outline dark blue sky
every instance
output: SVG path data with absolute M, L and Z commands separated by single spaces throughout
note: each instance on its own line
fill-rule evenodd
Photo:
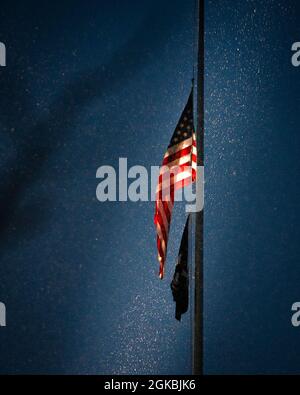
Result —
M 236 1 L 226 6 L 220 1 L 214 1 L 207 4 L 206 47 L 206 183 L 205 252 L 205 343 L 206 347 L 205 370 L 212 373 L 299 373 L 300 357 L 297 348 L 300 337 L 300 330 L 291 326 L 291 305 L 300 298 L 299 235 L 300 217 L 298 207 L 300 192 L 298 178 L 300 167 L 300 138 L 297 117 L 300 106 L 300 69 L 291 65 L 291 44 L 299 39 L 300 4 L 296 1 Z
M 7 306 L 7 328 L 0 328 L 0 372 L 5 373 L 163 373 L 189 373 L 191 369 L 191 330 L 189 313 L 177 324 L 169 285 L 185 218 L 183 204 L 176 205 L 172 225 L 166 279 L 158 281 L 152 203 L 99 203 L 96 199 L 96 169 L 103 164 L 117 166 L 119 157 L 127 157 L 129 165 L 159 165 L 189 92 L 193 59 L 194 1 L 166 0 L 109 0 L 83 2 L 78 0 L 51 3 L 2 1 L 0 9 L 0 38 L 7 46 L 7 68 L 0 68 L 0 134 L 1 207 L 0 300 Z M 300 8 L 296 1 L 238 1 L 226 3 L 214 0 L 206 2 L 206 204 L 205 227 L 205 367 L 207 373 L 250 373 L 299 372 L 300 359 L 296 346 L 300 332 L 290 324 L 290 305 L 300 298 L 298 184 L 300 144 L 296 119 L 299 105 L 300 70 L 291 66 L 291 44 L 299 39 Z

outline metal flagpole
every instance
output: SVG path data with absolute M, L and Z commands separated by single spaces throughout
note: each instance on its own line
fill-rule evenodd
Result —
M 193 348 L 193 375 L 203 375 L 203 230 L 204 210 L 201 211 L 196 213 L 195 230 L 195 262 L 194 303 L 194 325 Z M 197 166 L 204 166 L 204 0 L 198 0 L 198 9 L 197 13 L 198 17 L 198 40 L 197 79 Z M 204 185 L 200 185 L 201 189 Z

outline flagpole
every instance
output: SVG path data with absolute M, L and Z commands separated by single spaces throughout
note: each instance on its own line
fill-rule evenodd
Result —
M 194 306 L 194 321 L 193 352 L 193 375 L 203 375 L 203 232 L 204 210 L 196 213 L 195 230 L 195 259 Z M 198 0 L 198 8 L 197 12 L 198 18 L 198 45 L 197 68 L 197 72 L 196 76 L 197 82 L 197 166 L 204 166 L 204 0 Z

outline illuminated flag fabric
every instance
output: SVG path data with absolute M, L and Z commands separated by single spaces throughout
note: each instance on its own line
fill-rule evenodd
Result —
M 189 236 L 189 220 L 190 216 L 188 216 L 185 226 L 182 238 L 181 243 L 174 275 L 171 284 L 171 288 L 174 300 L 176 304 L 175 318 L 179 321 L 181 320 L 181 315 L 188 311 L 189 295 L 189 275 L 188 258 Z
M 162 165 L 160 169 L 159 178 L 156 193 L 156 201 L 154 221 L 157 233 L 157 238 L 158 260 L 160 265 L 159 276 L 162 279 L 164 275 L 164 270 L 167 253 L 168 236 L 169 234 L 175 191 L 192 183 L 196 179 L 197 161 L 197 152 L 193 118 L 193 90 L 192 90 L 187 103 L 181 116 L 164 157 Z

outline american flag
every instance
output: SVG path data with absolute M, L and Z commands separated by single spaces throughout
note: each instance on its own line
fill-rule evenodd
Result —
M 156 193 L 156 200 L 154 221 L 157 233 L 157 238 L 158 260 L 160 265 L 159 276 L 162 279 L 164 275 L 164 270 L 167 253 L 167 247 L 172 213 L 174 202 L 175 191 L 194 182 L 196 178 L 197 164 L 197 157 L 196 138 L 194 129 L 193 114 L 193 89 L 187 103 L 181 116 L 164 157 L 162 165 L 160 169 L 159 178 Z

